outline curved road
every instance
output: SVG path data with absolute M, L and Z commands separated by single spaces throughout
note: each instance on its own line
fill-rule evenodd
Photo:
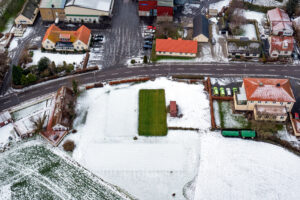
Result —
M 144 67 L 127 68 L 121 67 L 92 72 L 76 75 L 69 76 L 35 85 L 2 97 L 0 97 L 0 111 L 6 109 L 33 98 L 53 92 L 63 85 L 71 86 L 72 79 L 76 79 L 81 84 L 100 82 L 117 79 L 122 79 L 131 77 L 142 76 L 158 77 L 159 76 L 168 76 L 178 74 L 196 74 L 216 76 L 228 76 L 226 77 L 235 76 L 261 76 L 288 78 L 300 78 L 300 66 L 276 65 L 250 64 L 231 64 L 192 64 L 186 63 L 188 64 L 170 64 L 148 65 Z

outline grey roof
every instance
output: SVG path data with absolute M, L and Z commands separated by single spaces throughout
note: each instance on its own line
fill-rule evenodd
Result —
M 229 53 L 247 53 L 256 54 L 260 54 L 261 50 L 260 49 L 260 44 L 257 42 L 248 42 L 240 41 L 236 42 L 232 41 L 228 41 L 227 48 Z
M 158 0 L 157 3 L 158 6 L 171 7 L 175 6 L 174 5 L 174 1 L 172 0 Z
M 27 18 L 30 19 L 34 17 L 34 12 L 37 7 L 38 9 L 38 5 L 40 1 L 41 0 L 28 0 L 25 5 L 23 11 L 22 9 L 22 13 L 21 14 Z
M 193 37 L 195 37 L 201 34 L 205 35 L 208 39 L 209 37 L 209 22 L 207 18 L 203 15 L 200 15 L 196 16 L 193 20 Z

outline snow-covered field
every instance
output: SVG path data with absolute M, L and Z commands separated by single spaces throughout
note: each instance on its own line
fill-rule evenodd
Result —
M 277 197 L 283 200 L 286 194 L 289 199 L 296 199 L 300 192 L 294 192 L 295 188 L 300 182 L 300 172 L 294 169 L 299 168 L 300 159 L 292 154 L 277 146 L 238 139 L 224 138 L 217 132 L 210 132 L 210 117 L 207 96 L 203 90 L 203 85 L 192 85 L 172 81 L 165 78 L 160 78 L 153 81 L 137 84 L 127 84 L 94 89 L 85 92 L 79 97 L 77 109 L 78 116 L 74 123 L 78 133 L 67 136 L 67 139 L 73 139 L 77 146 L 72 156 L 75 160 L 94 173 L 105 180 L 119 186 L 138 198 L 143 199 L 233 199 L 266 199 L 273 199 Z M 200 128 L 200 132 L 186 131 L 169 131 L 167 137 L 140 137 L 137 132 L 138 114 L 138 91 L 143 88 L 154 89 L 163 88 L 166 92 L 166 104 L 171 100 L 176 100 L 183 117 L 175 119 L 168 117 L 168 126 L 175 126 Z M 280 165 L 281 156 L 287 157 L 282 160 L 288 160 L 289 165 Z M 284 189 L 280 191 L 281 184 L 279 176 L 283 176 Z M 133 140 L 133 136 L 138 136 L 138 140 Z M 291 182 L 287 183 L 290 177 Z M 172 197 L 173 192 L 176 196 Z
M 78 100 L 77 112 L 79 116 L 74 123 L 79 133 L 69 135 L 67 138 L 75 140 L 77 146 L 73 154 L 73 158 L 87 168 L 105 180 L 117 185 L 126 190 L 131 194 L 141 199 L 170 199 L 173 193 L 177 193 L 175 199 L 184 199 L 182 190 L 187 183 L 193 180 L 196 175 L 198 163 L 199 149 L 199 133 L 195 132 L 169 131 L 167 137 L 139 137 L 137 132 L 138 116 L 138 93 L 140 89 L 156 89 L 164 88 L 166 92 L 166 107 L 171 99 L 176 101 L 183 116 L 182 118 L 172 119 L 168 116 L 168 125 L 172 126 L 201 128 L 205 131 L 209 130 L 210 122 L 210 118 L 205 116 L 209 111 L 207 96 L 203 91 L 203 85 L 189 85 L 185 83 L 174 82 L 165 78 L 161 78 L 154 81 L 132 85 L 128 84 L 116 86 L 106 86 L 103 88 L 90 90 L 84 93 Z M 133 140 L 133 136 L 138 136 L 138 140 Z
M 212 9 L 217 9 L 220 13 L 221 9 L 225 6 L 228 6 L 230 2 L 230 0 L 222 0 L 216 3 L 210 4 L 209 8 Z
M 38 62 L 42 57 L 46 57 L 50 59 L 50 60 L 55 62 L 57 64 L 55 65 L 63 64 L 63 60 L 64 61 L 69 64 L 70 63 L 75 63 L 76 65 L 80 65 L 83 61 L 86 54 L 69 54 L 51 53 L 41 52 L 41 50 L 35 50 L 34 53 L 33 58 L 33 62 L 29 64 L 32 65 L 36 65 Z
M 210 133 L 201 135 L 201 144 L 200 165 L 197 179 L 195 185 L 196 188 L 195 199 L 199 199 L 227 200 L 236 199 L 251 200 L 255 199 L 272 200 L 276 199 L 285 200 L 295 200 L 299 199 L 300 193 L 298 187 L 300 183 L 300 158 L 297 156 L 280 147 L 273 145 L 260 142 L 254 142 L 250 140 L 245 140 L 230 138 L 225 138 L 217 133 Z

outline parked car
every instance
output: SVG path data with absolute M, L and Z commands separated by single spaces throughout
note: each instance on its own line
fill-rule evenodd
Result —
M 231 89 L 230 88 L 226 88 L 227 97 L 228 96 L 232 96 Z
M 218 96 L 219 95 L 219 91 L 217 87 L 213 87 L 213 95 Z
M 293 51 L 292 56 L 294 60 L 299 60 L 298 55 L 296 52 L 294 52 Z
M 238 88 L 234 87 L 233 89 L 232 87 L 233 94 L 234 94 L 238 92 Z
M 220 96 L 225 96 L 225 89 L 222 87 L 220 87 Z
M 153 40 L 153 36 L 147 36 L 143 39 L 146 40 L 151 40 L 152 41 Z
M 299 114 L 297 113 L 295 113 L 295 119 L 299 119 Z
M 100 36 L 96 36 L 92 39 L 95 41 L 99 41 L 102 42 L 104 38 L 101 34 Z
M 153 48 L 152 47 L 152 45 L 144 44 L 143 48 L 145 49 L 145 50 Z
M 151 29 L 156 30 L 156 27 L 154 26 L 147 26 L 147 29 Z
M 146 40 L 145 39 L 144 43 L 150 45 L 152 45 L 152 41 Z

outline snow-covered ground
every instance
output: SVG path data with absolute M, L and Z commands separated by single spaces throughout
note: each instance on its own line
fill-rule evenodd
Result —
M 258 27 L 261 34 L 265 33 L 264 32 L 264 29 L 262 23 L 266 18 L 266 15 L 264 13 L 252 11 L 246 10 L 243 11 L 243 16 L 247 19 L 252 20 L 256 20 L 258 23 Z
M 230 0 L 222 0 L 216 3 L 210 4 L 209 8 L 212 9 L 217 9 L 220 13 L 221 9 L 225 6 L 228 6 L 230 2 Z
M 0 128 L 0 149 L 6 144 L 9 142 L 9 137 L 12 137 L 13 139 L 14 135 L 14 131 L 13 126 L 11 123 L 5 126 Z
M 139 137 L 137 128 L 138 124 L 138 93 L 140 89 L 158 89 L 163 88 L 166 92 L 166 107 L 170 100 L 176 100 L 183 117 L 176 119 L 168 117 L 168 126 L 172 126 L 201 128 L 205 131 L 208 131 L 210 124 L 210 118 L 205 116 L 209 111 L 209 106 L 206 94 L 203 91 L 203 85 L 192 85 L 171 81 L 165 78 L 160 78 L 156 80 L 132 85 L 128 84 L 116 86 L 106 86 L 103 88 L 90 90 L 84 93 L 78 100 L 77 112 L 79 116 L 74 123 L 78 133 L 67 136 L 67 139 L 71 139 L 75 140 L 77 146 L 73 154 L 73 158 L 81 164 L 107 181 L 117 185 L 141 199 L 170 199 L 173 193 L 177 193 L 175 199 L 184 199 L 182 192 L 184 185 L 193 180 L 196 175 L 198 163 L 199 149 L 199 136 L 197 132 L 169 131 L 167 137 Z M 133 136 L 138 136 L 138 140 L 133 140 Z
M 260 142 L 254 142 L 250 140 L 245 140 L 230 138 L 224 138 L 218 133 L 209 133 L 201 135 L 201 144 L 200 165 L 197 179 L 195 185 L 196 188 L 195 199 L 241 199 L 246 200 L 258 199 L 271 200 L 278 199 L 283 200 L 287 199 L 291 200 L 295 200 L 299 199 L 300 193 L 298 187 L 300 183 L 300 158 L 284 149 L 275 145 L 268 144 Z
M 244 24 L 246 25 L 242 25 L 241 27 L 243 30 L 244 31 L 243 34 L 244 37 L 248 37 L 251 40 L 257 40 L 257 37 L 255 27 L 253 24 Z
M 14 37 L 10 44 L 9 49 L 9 51 L 11 51 L 17 48 L 18 46 L 19 41 L 21 41 L 25 38 L 29 36 L 33 31 L 34 29 L 32 27 L 28 27 L 24 33 L 22 37 Z
M 63 60 L 64 61 L 69 64 L 70 63 L 75 63 L 75 65 L 81 65 L 81 64 L 83 61 L 86 54 L 69 54 L 51 53 L 41 52 L 41 50 L 34 50 L 33 60 L 33 62 L 29 64 L 32 65 L 36 65 L 38 62 L 42 57 L 46 57 L 55 62 L 57 66 L 58 65 L 63 64 Z
M 276 0 L 253 0 L 253 4 L 265 6 L 273 6 L 277 7 L 285 5 L 288 0 L 284 0 L 281 2 L 280 2 Z

